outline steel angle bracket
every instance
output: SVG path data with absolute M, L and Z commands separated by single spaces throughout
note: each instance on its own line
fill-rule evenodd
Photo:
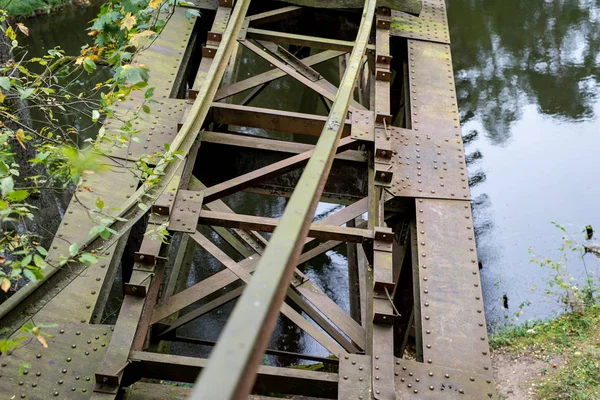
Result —
M 389 187 L 392 185 L 393 173 L 392 166 L 389 164 L 375 162 L 375 185 Z
M 158 239 L 152 239 L 152 236 L 145 236 L 140 247 L 139 251 L 134 253 L 134 258 L 135 262 L 141 264 L 146 265 L 155 266 L 162 246 L 162 241 Z M 149 228 L 153 226 L 158 227 L 158 224 L 149 224 L 148 226 Z
M 389 68 L 377 68 L 376 71 L 376 79 L 381 81 L 390 82 L 392 74 Z
M 142 284 L 138 284 L 126 283 L 124 286 L 124 294 L 126 295 L 130 295 L 140 297 L 146 297 L 147 293 L 147 286 Z
M 379 124 L 383 124 L 385 122 L 389 126 L 393 125 L 392 124 L 392 115 L 390 114 L 376 113 L 376 118 L 375 122 Z
M 214 58 L 218 49 L 218 47 L 207 45 L 202 47 L 202 56 L 206 58 Z
M 202 206 L 204 196 L 202 192 L 186 190 L 178 190 L 168 228 L 171 231 L 190 233 L 195 233 L 199 216 Z
M 373 323 L 383 325 L 393 325 L 396 317 L 394 310 L 390 302 L 385 293 L 375 292 L 373 300 Z
M 175 192 L 170 192 L 168 193 L 164 193 L 160 195 L 156 201 L 152 206 L 151 212 L 155 214 L 161 215 L 168 216 L 170 215 L 175 198 Z
M 97 373 L 96 372 L 95 377 L 96 383 L 94 387 L 94 392 L 97 392 L 111 394 L 116 394 L 118 393 L 121 377 L 120 375 L 113 375 Z
M 381 54 L 377 54 L 376 57 L 376 62 L 378 67 L 386 67 L 389 69 L 391 65 L 391 62 L 392 56 L 388 55 Z

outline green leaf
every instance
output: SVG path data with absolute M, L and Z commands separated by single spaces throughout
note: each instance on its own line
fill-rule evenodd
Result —
M 111 233 L 106 227 L 102 227 L 102 229 L 99 233 L 100 237 L 104 240 L 108 240 L 110 238 L 111 234 Z
M 21 262 L 21 266 L 25 267 L 25 266 L 29 265 L 29 264 L 32 260 L 32 255 L 28 255 L 22 259 Z
M 104 208 L 104 201 L 99 197 L 98 197 L 95 204 L 98 209 L 101 210 Z
M 79 259 L 79 261 L 80 261 L 86 264 L 91 265 L 95 264 L 99 261 L 98 260 L 96 257 L 89 253 L 83 253 Z
M 14 182 L 12 177 L 6 177 L 0 181 L 0 189 L 2 193 L 3 197 L 10 193 L 14 190 Z
M 149 208 L 146 204 L 142 203 L 138 203 L 138 207 L 143 211 L 147 211 Z
M 8 174 L 9 170 L 9 169 L 8 165 L 4 162 L 0 161 L 0 176 L 5 176 Z
M 90 237 L 94 237 L 96 235 L 101 234 L 101 233 L 105 228 L 104 226 L 100 225 L 96 225 L 90 229 L 89 234 Z
M 151 110 L 149 106 L 144 104 L 142 107 L 143 111 L 147 114 L 150 114 Z
M 42 269 L 46 267 L 46 263 L 45 260 L 40 256 L 41 255 L 35 254 L 33 258 L 34 262 L 37 267 L 42 268 Z
M 36 248 L 39 254 L 44 255 L 42 256 L 46 256 L 48 254 L 46 249 L 40 246 L 37 246 Z
M 44 278 L 44 274 L 41 268 L 35 267 L 29 266 L 31 267 L 28 267 L 27 271 L 30 271 L 34 275 L 36 280 L 39 280 Z
M 91 73 L 96 70 L 97 67 L 94 61 L 90 58 L 85 58 L 84 62 L 83 63 L 83 68 L 84 68 L 86 72 Z
M 190 19 L 194 17 L 200 17 L 201 15 L 199 11 L 194 9 L 187 9 L 185 12 L 185 17 L 186 19 Z
M 11 85 L 10 79 L 7 77 L 0 77 L 0 88 L 5 89 L 3 90 L 7 91 L 10 89 Z
M 29 196 L 29 192 L 26 190 L 17 190 L 9 193 L 5 196 L 7 199 L 13 202 L 19 202 L 25 199 Z
M 36 276 L 32 271 L 28 269 L 24 269 L 23 271 L 23 275 L 30 281 L 32 282 L 36 282 L 38 280 Z
M 93 122 L 97 122 L 99 120 L 100 116 L 100 114 L 98 110 L 93 110 L 92 113 L 92 120 Z
M 124 80 L 127 83 L 133 85 L 137 84 L 141 82 L 147 82 L 149 75 L 149 69 L 144 65 L 139 65 L 135 66 L 129 65 L 124 65 L 120 72 L 119 78 Z
M 77 254 L 79 250 L 79 246 L 77 242 L 73 242 L 69 247 L 69 254 L 72 258 L 73 257 Z
M 145 99 L 149 99 L 149 98 L 153 97 L 155 88 L 151 87 L 152 88 L 148 88 L 145 92 Z M 8 90 L 7 88 L 6 90 Z
M 20 98 L 21 100 L 25 100 L 26 99 L 32 95 L 35 89 L 33 88 L 21 89 L 19 88 L 18 90 L 20 94 Z

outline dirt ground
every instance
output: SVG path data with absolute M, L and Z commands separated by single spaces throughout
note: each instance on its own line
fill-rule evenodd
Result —
M 559 357 L 555 357 L 546 361 L 535 358 L 530 355 L 515 356 L 514 353 L 500 351 L 492 355 L 492 365 L 499 395 L 500 393 L 502 399 L 519 400 L 525 400 L 540 399 L 535 394 L 536 386 L 547 371 L 551 371 L 561 366 L 562 361 Z

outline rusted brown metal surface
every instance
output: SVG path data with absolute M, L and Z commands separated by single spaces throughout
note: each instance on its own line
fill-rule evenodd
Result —
M 197 399 L 269 399 L 271 394 L 343 399 L 495 399 L 463 148 L 455 93 L 444 0 L 425 0 L 418 16 L 415 0 L 385 2 L 402 8 L 374 7 L 374 1 L 343 1 L 340 7 L 366 7 L 364 15 L 344 9 L 322 10 L 320 1 L 289 5 L 274 1 L 194 0 L 209 21 L 186 20 L 180 8 L 144 57 L 160 102 L 137 126 L 139 139 L 126 148 L 109 148 L 106 153 L 119 163 L 129 163 L 170 143 L 184 152 L 167 174 L 148 216 L 135 226 L 145 234 L 135 243 L 126 236 L 94 267 L 76 269 L 45 297 L 41 307 L 20 308 L 21 315 L 7 314 L 14 332 L 22 321 L 53 322 L 48 350 L 32 342 L 10 354 L 0 354 L 0 391 L 16 398 L 115 399 L 148 399 L 191 396 L 192 391 L 139 381 L 143 378 L 194 383 L 202 370 L 208 378 L 193 395 Z M 350 311 L 329 295 L 303 268 L 320 255 L 344 246 L 349 252 Z M 108 208 L 130 203 L 140 194 L 135 177 L 114 171 L 85 178 L 92 192 L 77 193 L 82 203 L 93 202 L 101 192 Z M 255 106 L 256 100 L 277 86 L 277 96 L 295 96 L 278 83 L 292 79 L 309 89 L 311 98 L 323 101 L 329 116 Z M 277 316 L 321 344 L 325 354 L 301 354 L 267 346 Z M 232 313 L 229 324 L 240 328 L 216 341 L 181 333 L 190 324 L 234 301 L 243 312 Z M 130 277 L 123 285 L 124 296 L 114 325 L 87 324 L 101 319 L 114 277 L 126 243 L 131 254 Z M 233 199 L 244 194 L 290 198 L 288 215 L 278 219 L 242 211 Z M 50 260 L 67 246 L 60 240 L 74 241 L 89 230 L 82 207 L 71 204 L 49 256 Z M 258 364 L 264 351 L 274 358 L 322 363 L 319 371 Z M 178 344 L 215 348 L 210 359 L 169 353 Z M 269 64 L 270 69 L 251 77 L 238 75 L 238 65 L 248 58 Z M 317 201 L 331 201 L 345 206 L 324 218 L 314 220 Z M 152 234 L 165 225 L 178 239 L 166 246 Z M 193 263 L 196 249 L 221 267 L 215 271 Z M 339 29 L 305 28 L 326 19 L 346 21 Z M 320 68 L 326 63 L 334 64 L 340 76 L 326 81 Z M 275 137 L 252 136 L 249 127 L 286 134 Z M 119 106 L 119 113 L 134 109 L 142 99 L 134 99 Z M 193 268 L 204 277 L 198 281 L 189 278 Z M 397 107 L 391 90 L 403 96 Z M 106 129 L 118 128 L 116 121 L 108 120 Z M 19 374 L 20 363 L 32 364 Z M 407 46 L 392 46 L 393 41 L 404 41 Z

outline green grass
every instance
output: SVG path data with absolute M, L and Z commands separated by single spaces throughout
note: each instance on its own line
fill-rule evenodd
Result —
M 512 327 L 492 335 L 490 342 L 492 349 L 505 351 L 516 354 L 527 354 L 543 359 L 557 355 L 561 356 L 564 361 L 559 367 L 548 372 L 537 385 L 539 399 L 564 399 L 575 400 L 600 399 L 600 306 L 594 306 L 581 313 L 569 313 L 550 321 L 531 323 L 521 327 Z
M 73 0 L 5 0 L 0 0 L 0 8 L 5 8 L 7 11 L 10 17 L 28 17 L 33 15 L 38 11 L 48 11 L 54 7 L 64 4 L 69 4 Z

